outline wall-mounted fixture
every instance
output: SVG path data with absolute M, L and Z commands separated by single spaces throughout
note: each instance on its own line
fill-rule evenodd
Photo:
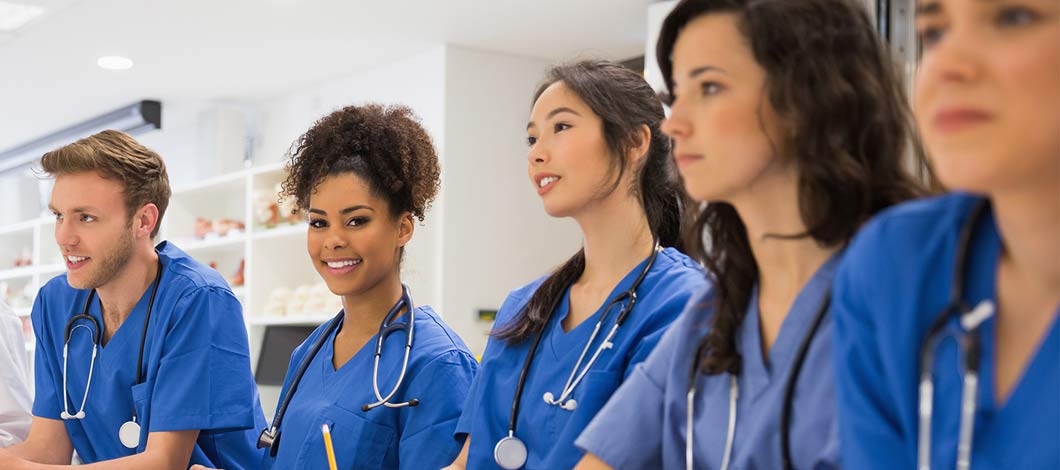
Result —
M 46 152 L 107 129 L 119 130 L 134 135 L 161 128 L 161 102 L 152 100 L 143 100 L 56 131 L 11 148 L 0 151 L 0 175 L 28 166 L 35 162 Z

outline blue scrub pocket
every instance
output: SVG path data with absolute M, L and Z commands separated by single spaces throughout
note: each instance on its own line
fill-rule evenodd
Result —
M 336 461 L 338 469 L 372 470 L 384 468 L 384 461 L 395 438 L 395 432 L 387 427 L 370 421 L 356 413 L 344 409 L 336 405 L 331 405 L 318 415 L 313 422 L 309 435 L 305 437 L 297 458 L 297 468 L 301 469 L 328 468 L 326 453 L 320 426 L 324 424 L 329 424 L 336 457 Z
M 576 429 L 578 433 L 587 425 L 619 386 L 621 375 L 619 371 L 600 370 L 588 372 L 573 394 L 578 404 L 575 414 L 572 418 L 573 422 L 567 424 L 566 429 Z
M 149 406 L 150 392 L 154 386 L 154 382 L 151 381 L 132 386 L 131 391 L 136 412 L 137 422 L 141 428 L 139 445 L 136 450 L 137 454 L 145 451 L 147 440 L 147 436 L 149 429 L 150 410 Z

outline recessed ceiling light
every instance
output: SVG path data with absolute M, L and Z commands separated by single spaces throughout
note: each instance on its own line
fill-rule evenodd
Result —
M 98 66 L 104 69 L 111 70 L 126 70 L 133 67 L 133 61 L 128 58 L 120 56 L 106 56 L 98 58 L 97 62 Z
M 34 19 L 44 13 L 45 9 L 40 6 L 16 3 L 0 0 L 0 32 L 12 32 L 24 26 Z

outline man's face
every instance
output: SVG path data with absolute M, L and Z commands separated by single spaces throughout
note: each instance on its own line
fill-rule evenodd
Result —
M 92 289 L 101 287 L 117 277 L 127 265 L 134 251 L 134 231 L 123 198 L 123 187 L 120 182 L 104 178 L 95 171 L 60 175 L 56 178 L 49 207 L 56 217 L 55 238 L 67 267 L 67 278 L 70 286 L 79 289 Z

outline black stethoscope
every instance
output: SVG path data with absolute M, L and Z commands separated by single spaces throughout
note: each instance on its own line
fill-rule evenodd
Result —
M 414 398 L 405 402 L 393 403 L 389 401 L 398 391 L 402 384 L 406 373 L 412 345 L 415 319 L 415 308 L 411 298 L 409 288 L 403 284 L 402 295 L 381 322 L 375 348 L 372 384 L 377 402 L 362 405 L 362 411 L 367 411 L 380 406 L 391 408 L 397 408 L 420 405 L 420 400 Z M 344 317 L 344 310 L 331 320 L 320 336 L 313 344 L 299 366 L 292 382 L 274 418 L 271 427 L 263 430 L 259 436 L 257 448 L 270 448 L 270 456 L 275 457 L 278 451 L 282 421 L 301 380 L 309 365 L 332 334 L 340 325 Z M 378 383 L 378 370 L 384 342 L 387 336 L 396 331 L 406 332 L 405 351 L 400 374 L 393 388 L 386 396 L 382 396 Z M 403 307 L 408 310 L 408 322 L 393 322 L 401 312 Z
M 826 291 L 822 302 L 807 333 L 803 338 L 792 363 L 792 369 L 785 384 L 780 424 L 782 465 L 785 470 L 792 469 L 789 432 L 795 385 L 800 374 L 811 344 L 828 311 L 830 303 L 830 291 Z M 696 380 L 702 354 L 706 345 L 705 337 L 697 347 L 690 372 L 689 387 L 686 397 L 687 402 L 685 456 L 687 469 L 693 469 L 693 431 L 694 405 L 696 390 Z M 734 443 L 739 387 L 736 374 L 729 374 L 729 400 L 728 423 L 724 453 L 720 469 L 728 470 L 731 460 Z
M 98 320 L 88 314 L 91 302 L 97 291 L 93 288 L 86 299 L 82 313 L 71 317 L 66 326 L 64 334 L 63 365 L 62 371 L 64 408 L 60 415 L 63 420 L 85 419 L 85 408 L 94 370 L 94 365 L 101 342 L 102 329 Z M 86 328 L 90 331 L 93 346 L 90 365 L 85 390 L 79 411 L 75 413 L 70 412 L 67 391 L 67 361 L 69 344 L 73 331 L 79 328 Z M 136 381 L 134 386 L 141 384 L 143 380 L 142 371 L 144 350 L 148 328 L 156 296 L 163 270 L 163 264 L 159 257 L 158 262 L 158 269 L 154 281 L 144 323 L 139 350 L 136 373 Z M 136 409 L 134 405 L 131 420 L 123 423 L 118 432 L 120 442 L 129 449 L 135 449 L 139 446 L 141 429 L 137 421 Z M 76 323 L 80 321 L 87 321 L 91 323 L 91 327 Z
M 989 204 L 987 199 L 981 199 L 975 206 L 971 214 L 964 223 L 959 234 L 957 253 L 948 304 L 934 320 L 921 346 L 920 358 L 918 451 L 918 470 L 930 470 L 931 437 L 934 385 L 932 375 L 935 351 L 941 342 L 952 337 L 957 343 L 964 369 L 961 391 L 961 401 L 956 469 L 969 470 L 973 437 L 974 419 L 977 407 L 981 335 L 979 327 L 995 314 L 995 304 L 989 300 L 984 300 L 971 309 L 963 300 L 965 265 L 970 253 L 972 235 L 977 224 L 987 211 Z M 953 318 L 959 319 L 954 323 L 950 323 Z
M 546 392 L 543 397 L 544 401 L 550 405 L 555 405 L 565 410 L 572 411 L 578 406 L 576 400 L 570 398 L 574 390 L 602 353 L 613 346 L 612 340 L 619 328 L 634 308 L 637 300 L 637 290 L 652 267 L 658 253 L 661 249 L 659 242 L 655 240 L 652 251 L 645 265 L 629 289 L 616 297 L 604 307 L 587 342 L 558 398 L 550 392 Z M 521 396 L 533 359 L 544 332 L 543 330 L 535 338 L 529 350 L 516 387 L 508 429 L 508 435 L 497 442 L 494 449 L 495 462 L 504 470 L 517 470 L 526 463 L 528 452 L 525 443 L 515 435 Z M 630 300 L 619 312 L 614 324 L 583 368 L 581 364 L 602 327 L 609 310 L 626 299 Z M 563 296 L 557 296 L 549 310 L 545 323 L 547 325 Z

